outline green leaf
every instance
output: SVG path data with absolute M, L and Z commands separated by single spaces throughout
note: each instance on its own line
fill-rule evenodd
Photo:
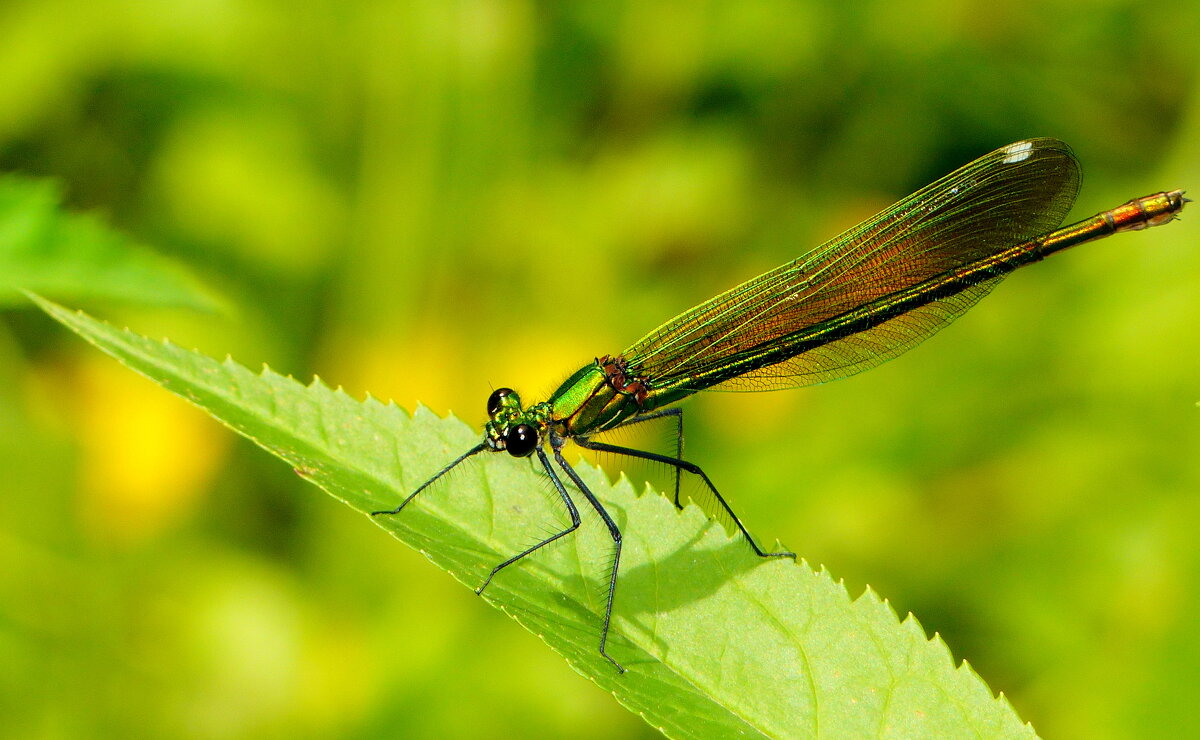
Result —
M 679 738 L 769 737 L 774 738 L 1035 737 L 1003 697 L 997 698 L 967 665 L 957 666 L 940 638 L 928 639 L 912 616 L 901 622 L 890 607 L 869 590 L 855 600 L 829 574 L 792 561 L 762 561 L 691 506 L 680 512 L 662 495 L 637 495 L 625 479 L 611 485 L 601 471 L 581 462 L 579 472 L 622 526 L 626 541 L 609 650 L 630 670 L 621 676 L 597 652 L 604 583 L 611 542 L 593 515 L 578 534 L 503 571 L 484 595 L 540 637 L 576 669 L 669 736 Z M 442 465 L 477 442 L 480 434 L 454 419 L 440 419 L 424 409 L 411 416 L 392 404 L 356 400 L 315 380 L 308 387 L 265 369 L 257 375 L 228 359 L 223 362 L 124 331 L 35 297 L 49 314 L 107 353 L 201 407 L 286 462 L 300 474 L 361 513 L 394 506 Z M 484 453 L 458 468 L 445 483 L 430 488 L 399 516 L 363 519 L 388 530 L 469 587 L 477 587 L 495 564 L 531 544 L 533 536 L 564 526 L 568 518 L 544 477 L 526 460 Z
M 102 299 L 213 310 L 219 308 L 219 302 L 178 265 L 157 254 L 131 243 L 129 239 L 106 226 L 92 216 L 67 213 L 61 208 L 61 195 L 53 181 L 0 175 L 0 305 L 23 302 L 22 289 L 49 295 L 79 299 Z

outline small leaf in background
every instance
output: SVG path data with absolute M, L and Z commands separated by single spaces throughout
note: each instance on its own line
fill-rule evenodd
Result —
M 219 309 L 219 302 L 179 265 L 136 244 L 90 215 L 72 214 L 62 209 L 59 189 L 52 181 L 0 175 L 0 305 L 23 302 L 22 289 L 63 298 L 116 300 L 121 302 L 184 307 L 211 311 Z
M 1033 730 L 966 665 L 957 666 L 941 638 L 928 639 L 913 617 L 901 621 L 871 590 L 854 600 L 827 572 L 784 561 L 763 563 L 692 506 L 679 513 L 662 495 L 638 495 L 624 478 L 612 485 L 600 470 L 581 463 L 580 474 L 615 515 L 627 536 L 609 650 L 630 670 L 619 676 L 597 652 L 606 532 L 588 517 L 578 535 L 503 572 L 485 595 L 569 661 L 571 665 L 667 735 L 678 738 L 765 737 L 1034 737 Z M 195 404 L 291 465 L 296 472 L 363 514 L 393 506 L 447 460 L 478 441 L 478 431 L 422 410 L 411 416 L 392 404 L 357 400 L 318 381 L 306 386 L 266 369 L 257 375 L 230 360 L 222 362 L 123 330 L 34 297 L 49 314 L 105 352 Z M 563 519 L 544 480 L 528 462 L 484 454 L 429 491 L 401 516 L 371 519 L 470 587 L 479 585 L 492 566 L 529 543 L 528 538 Z M 381 583 L 380 588 L 404 589 L 404 584 Z M 421 639 L 399 632 L 396 640 Z

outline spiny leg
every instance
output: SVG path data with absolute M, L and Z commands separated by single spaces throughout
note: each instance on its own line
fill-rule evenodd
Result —
M 487 445 L 482 442 L 454 460 L 415 490 L 396 507 L 390 510 L 371 511 L 371 516 L 399 514 L 401 510 L 421 492 L 451 470 L 468 458 L 485 450 Z
M 683 460 L 650 452 L 596 442 L 583 438 L 576 437 L 574 441 L 582 447 L 596 451 L 607 452 L 669 464 L 680 470 L 695 474 L 700 477 L 724 510 L 731 518 L 758 556 L 763 557 L 785 557 L 796 558 L 795 553 L 786 551 L 774 552 L 767 552 L 760 548 L 736 514 L 722 496 L 706 474 L 699 466 Z
M 615 428 L 623 428 L 635 425 L 643 422 L 666 417 L 674 417 L 676 421 L 676 444 L 675 459 L 682 459 L 683 451 L 683 408 L 670 408 L 649 413 L 632 419 Z M 684 509 L 680 500 L 681 480 L 682 471 L 678 466 L 674 466 L 675 473 L 674 496 L 674 503 L 677 509 Z
M 574 531 L 580 526 L 581 520 L 576 506 L 570 497 L 560 479 L 551 466 L 543 448 L 539 446 L 536 451 L 541 462 L 548 473 L 555 487 L 559 493 L 568 510 L 573 523 L 565 529 L 541 541 L 529 548 L 494 567 L 483 584 L 476 589 L 476 594 L 481 594 L 500 570 L 518 561 L 545 546 Z
M 607 638 L 610 626 L 622 546 L 622 533 L 614 520 L 570 465 L 566 461 L 561 452 L 561 444 L 557 446 L 553 445 L 555 458 L 559 465 L 598 513 L 608 528 L 614 543 L 614 557 L 611 571 L 599 648 L 600 654 L 617 668 L 620 673 L 625 673 L 625 668 L 609 655 L 606 650 Z

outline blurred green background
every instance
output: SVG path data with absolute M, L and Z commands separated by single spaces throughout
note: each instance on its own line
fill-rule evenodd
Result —
M 1078 217 L 1163 188 L 1200 188 L 1200 8 L 1190 2 L 719 2 L 542 3 L 502 0 L 429 3 L 11 0 L 0 6 L 0 169 L 59 178 L 72 208 L 97 211 L 126 233 L 187 265 L 229 300 L 221 316 L 97 303 L 84 307 L 116 323 L 210 353 L 328 383 L 479 422 L 490 388 L 511 384 L 533 398 L 594 356 L 619 350 L 676 312 L 796 255 L 973 157 L 1026 136 L 1058 136 L 1073 145 L 1086 172 Z M 911 354 L 862 376 L 815 389 L 775 394 L 709 394 L 688 404 L 688 446 L 763 541 L 778 539 L 858 592 L 868 584 L 938 633 L 1047 738 L 1195 737 L 1200 601 L 1200 233 L 1187 213 L 1180 224 L 1098 243 L 1017 274 L 961 321 Z M 515 737 L 625 738 L 657 736 L 499 612 L 248 443 L 24 307 L 0 314 L 0 738 Z

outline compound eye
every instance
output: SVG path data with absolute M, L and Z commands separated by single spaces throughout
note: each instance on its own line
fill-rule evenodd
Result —
M 538 437 L 534 428 L 527 424 L 520 424 L 507 430 L 505 437 L 505 447 L 510 454 L 515 457 L 525 457 L 532 453 L 538 443 Z
M 519 399 L 514 391 L 510 388 L 499 388 L 490 395 L 487 402 L 487 412 L 489 417 L 495 417 L 498 412 L 507 406 L 512 405 L 514 401 L 519 405 Z

